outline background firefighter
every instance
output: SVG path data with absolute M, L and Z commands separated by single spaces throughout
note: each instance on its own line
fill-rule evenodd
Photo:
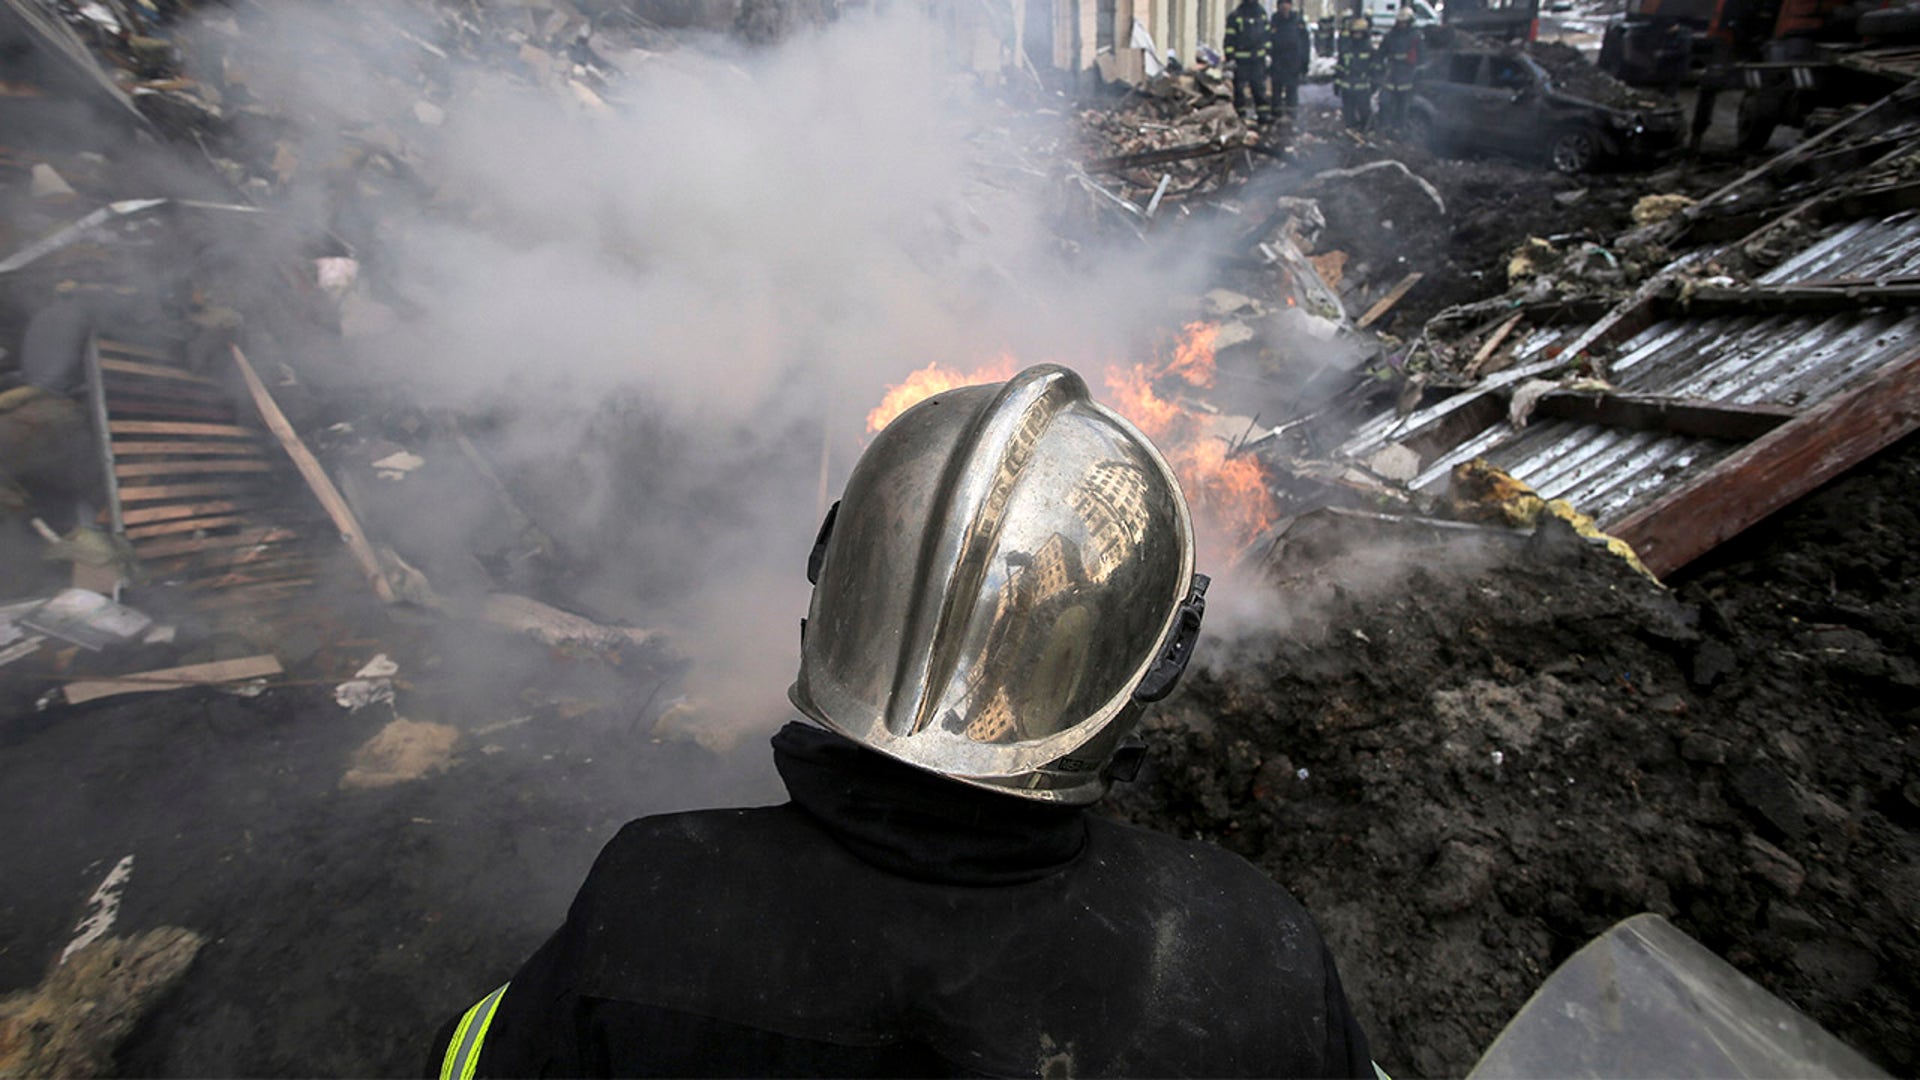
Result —
M 1272 102 L 1275 109 L 1291 109 L 1298 106 L 1299 87 L 1308 70 L 1312 52 L 1310 32 L 1303 19 L 1295 10 L 1291 0 L 1280 0 L 1270 23 L 1269 45 L 1272 88 Z
M 1413 11 L 1403 6 L 1392 28 L 1387 31 L 1378 47 L 1378 61 L 1381 71 L 1380 117 L 1383 129 L 1398 133 L 1405 132 L 1415 81 L 1415 73 L 1421 61 L 1421 35 L 1414 25 Z
M 1248 98 L 1252 99 L 1258 121 L 1270 119 L 1271 108 L 1267 92 L 1268 29 L 1266 13 L 1259 0 L 1242 0 L 1227 17 L 1224 42 L 1227 58 L 1232 66 L 1234 82 L 1234 107 L 1244 115 L 1248 107 Z
M 791 801 L 778 806 L 664 814 L 627 823 L 601 853 L 560 929 L 503 985 L 441 1033 L 440 1076 L 654 1075 L 659 1076 L 1374 1076 L 1365 1038 L 1351 1014 L 1331 957 L 1306 911 L 1278 884 L 1232 853 L 1088 813 L 1114 780 L 1129 778 L 1143 748 L 1129 738 L 1146 705 L 1173 690 L 1198 638 L 1208 580 L 1196 572 L 1192 523 L 1173 468 L 1135 427 L 1095 401 L 1073 371 L 1043 364 L 1002 383 L 938 393 L 896 418 L 868 446 L 821 528 L 806 569 L 814 587 L 790 700 L 810 722 L 788 723 L 771 741 Z
M 1339 40 L 1334 79 L 1334 88 L 1341 101 L 1343 119 L 1348 130 L 1365 131 L 1371 119 L 1373 90 L 1377 79 L 1377 58 L 1370 34 L 1370 21 L 1364 17 L 1354 17 L 1347 25 L 1346 31 Z

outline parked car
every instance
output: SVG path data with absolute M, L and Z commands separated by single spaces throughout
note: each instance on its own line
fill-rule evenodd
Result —
M 1685 126 L 1681 108 L 1673 101 L 1640 95 L 1594 69 L 1554 75 L 1524 51 L 1490 44 L 1485 47 L 1432 49 L 1416 74 L 1416 92 L 1408 115 L 1414 138 L 1438 152 L 1506 154 L 1549 161 L 1561 171 L 1578 174 L 1606 163 L 1644 162 L 1671 155 L 1683 145 Z

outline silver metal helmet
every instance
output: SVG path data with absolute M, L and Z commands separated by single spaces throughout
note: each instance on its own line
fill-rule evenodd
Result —
M 1207 578 L 1194 574 L 1194 530 L 1178 481 L 1159 451 L 1125 419 L 1092 400 L 1083 379 L 1067 368 L 1041 364 L 1000 385 L 973 386 L 935 395 L 902 414 L 878 435 L 853 469 L 843 499 L 828 514 L 808 568 L 815 588 L 803 633 L 801 667 L 789 695 L 796 707 L 822 725 L 890 756 L 961 781 L 1038 800 L 1084 804 L 1101 798 L 1117 771 L 1113 758 L 1146 702 L 1166 696 L 1184 668 L 1199 629 Z

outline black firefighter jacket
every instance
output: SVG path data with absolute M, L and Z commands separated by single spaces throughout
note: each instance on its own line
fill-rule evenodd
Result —
M 813 727 L 791 723 L 774 737 L 776 762 L 793 800 L 781 806 L 668 814 L 629 822 L 603 850 L 562 926 L 510 981 L 478 1050 L 479 1076 L 619 1075 L 642 1076 L 1373 1076 L 1368 1052 L 1322 940 L 1300 904 L 1248 863 L 1217 848 L 1115 823 L 1084 812 L 977 790 L 913 768 Z

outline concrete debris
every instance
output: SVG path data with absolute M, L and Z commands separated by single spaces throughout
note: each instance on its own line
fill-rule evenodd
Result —
M 384 727 L 354 753 L 351 765 L 340 781 L 341 788 L 380 788 L 419 779 L 448 769 L 452 763 L 454 750 L 460 740 L 460 730 L 448 725 L 397 718 Z
M 400 667 L 385 654 L 381 652 L 355 673 L 354 678 L 337 686 L 334 693 L 336 704 L 355 713 L 373 704 L 390 704 L 395 700 L 393 679 Z
M 17 621 L 23 626 L 93 650 L 131 641 L 141 636 L 153 622 L 151 616 L 114 602 L 107 597 L 88 590 L 74 588 L 65 590 L 20 616 Z
M 1696 204 L 1696 200 L 1688 196 L 1679 194 L 1648 194 L 1635 203 L 1632 210 L 1632 220 L 1635 226 L 1646 226 L 1665 222 Z
M 403 450 L 394 453 L 372 463 L 377 475 L 384 479 L 396 481 L 405 479 L 407 475 L 425 464 L 425 458 Z
M 42 163 L 34 165 L 30 171 L 30 196 L 37 200 L 46 200 L 69 199 L 76 197 L 76 192 L 52 166 Z
M 103 937 L 56 965 L 39 987 L 0 999 L 0 1075 L 27 1078 L 111 1076 L 116 1049 L 153 1007 L 186 973 L 206 940 L 199 933 L 176 927 L 164 927 L 129 937 Z
M 1334 738 L 1333 752 L 1210 741 L 1274 692 L 1230 661 L 1190 692 L 1221 708 L 1148 734 L 1228 761 L 1152 782 L 1195 785 L 1160 802 L 1248 846 L 1299 834 L 1262 814 L 1281 801 L 1352 842 L 1354 860 L 1417 885 L 1385 891 L 1411 923 L 1488 928 L 1459 950 L 1540 961 L 1583 930 L 1584 904 L 1689 904 L 1709 891 L 1695 865 L 1585 866 L 1552 880 L 1515 873 L 1508 844 L 1461 807 L 1415 850 L 1392 828 L 1352 827 L 1350 795 L 1436 760 L 1475 798 L 1506 792 L 1561 807 L 1574 780 L 1540 766 L 1590 720 L 1635 748 L 1606 805 L 1655 818 L 1662 794 L 1728 791 L 1756 829 L 1713 865 L 1750 892 L 1714 897 L 1736 923 L 1759 910 L 1803 945 L 1825 944 L 1846 845 L 1920 813 L 1912 761 L 1780 809 L 1777 784 L 1719 778 L 1790 750 L 1682 728 L 1685 711 L 1747 682 L 1739 622 L 1790 610 L 1794 664 L 1896 711 L 1920 678 L 1890 619 L 1838 597 L 1904 563 L 1883 553 L 1782 574 L 1812 583 L 1789 610 L 1770 592 L 1685 621 L 1646 616 L 1626 638 L 1656 640 L 1685 674 L 1673 687 L 1642 687 L 1645 656 L 1585 640 L 1572 660 L 1558 624 L 1509 632 L 1536 614 L 1491 575 L 1464 596 L 1433 551 L 1479 567 L 1508 556 L 1543 563 L 1602 548 L 1644 575 L 1667 539 L 1718 536 L 1725 491 L 1670 504 L 1672 485 L 1745 462 L 1744 492 L 1793 492 L 1816 453 L 1798 454 L 1818 391 L 1795 378 L 1905 334 L 1920 128 L 1895 102 L 1870 122 L 1855 116 L 1759 170 L 1709 154 L 1661 170 L 1558 177 L 1542 168 L 1434 154 L 1397 131 L 1343 131 L 1318 86 L 1276 119 L 1241 114 L 1219 66 L 1163 66 L 1143 19 L 1133 20 L 1154 65 L 1103 47 L 1073 93 L 1014 22 L 987 47 L 1012 74 L 979 100 L 958 207 L 940 206 L 912 258 L 963 320 L 1036 268 L 1002 254 L 1008 237 L 1044 236 L 1043 274 L 1168 271 L 1166 285 L 1121 324 L 1139 335 L 1106 384 L 1141 401 L 1197 509 L 1204 561 L 1303 582 L 1347 565 L 1381 573 L 1281 616 L 1271 670 L 1338 675 L 1305 739 Z M 686 739 L 721 754 L 762 734 L 734 703 L 687 679 L 666 631 L 622 624 L 667 618 L 678 582 L 633 584 L 624 559 L 652 533 L 583 521 L 622 499 L 675 515 L 700 498 L 649 478 L 649 432 L 616 401 L 579 420 L 635 469 L 624 488 L 578 483 L 578 462 L 527 461 L 533 417 L 460 387 L 461 416 L 407 381 L 365 377 L 366 345 L 414 347 L 413 324 L 443 298 L 395 259 L 396 207 L 425 208 L 410 224 L 467 226 L 518 256 L 542 250 L 549 192 L 493 199 L 445 151 L 486 131 L 496 101 L 475 86 L 507 86 L 598 137 L 641 109 L 621 75 L 706 45 L 605 0 L 352 5 L 387 64 L 328 108 L 272 107 L 279 70 L 255 29 L 261 6 L 126 2 L 0 1 L 65 17 L 30 32 L 87 86 L 0 84 L 7 107 L 75 94 L 119 114 L 120 134 L 79 150 L 7 137 L 0 163 L 0 566 L 0 662 L 22 708 L 102 702 L 201 686 L 262 699 L 124 702 L 127 709 L 205 708 L 210 732 L 252 731 L 230 713 L 348 733 L 326 749 L 317 786 L 338 804 L 392 801 L 341 793 L 511 765 L 549 783 L 591 762 L 583 751 L 536 775 L 563 726 L 594 747 Z M 53 989 L 0 1003 L 0 1075 L 86 1074 L 110 1067 L 118 1014 L 144 1006 L 127 988 Z M 1766 318 L 1813 363 L 1779 368 L 1782 401 L 1688 397 L 1745 381 L 1743 337 L 1671 355 L 1648 327 L 1692 334 L 1709 311 Z M 754 85 L 756 58 L 838 5 L 754 0 L 684 8 L 687 20 L 739 39 L 718 77 Z M 199 938 L 114 939 L 117 866 L 62 971 L 179 976 Z M 1401 741 L 1380 738 L 1347 700 L 1407 682 L 1402 711 L 1431 721 Z M 1834 429 L 1898 433 L 1915 379 L 1893 379 L 1879 411 L 1842 412 Z M 650 263 L 653 238 L 609 212 L 599 256 L 624 267 Z M 194 186 L 137 184 L 130 131 Z M 1580 58 L 1548 45 L 1526 50 L 1568 86 L 1591 83 Z M 1601 556 L 1612 573 L 1552 585 L 1559 600 L 1641 582 Z M 1419 574 L 1377 621 L 1323 630 L 1394 590 L 1411 565 Z M 1532 447 L 1588 428 L 1599 448 L 1569 444 L 1546 480 Z M 1382 1000 L 1360 985 L 1407 1032 L 1447 1009 Z M 839 430 L 819 432 L 822 487 L 843 463 Z M 1426 632 L 1446 658 L 1412 675 L 1399 667 Z M 402 716 L 449 716 L 500 699 L 501 712 L 455 726 Z M 864 109 L 858 74 L 819 107 Z M 272 238 L 273 260 L 247 261 L 247 229 Z M 155 190 L 229 191 L 208 201 L 144 197 Z M 1687 454 L 1644 467 L 1638 452 L 1683 444 Z M 1413 1071 L 1466 1072 L 1457 1056 L 1422 1061 Z M 1484 644 L 1489 670 L 1453 670 Z M 509 822 L 498 847 L 535 847 Z M 1829 318 L 1849 336 L 1815 340 Z M 1816 831 L 1841 846 L 1808 853 Z
M 638 628 L 606 626 L 527 597 L 509 594 L 491 594 L 485 598 L 478 614 L 487 624 L 527 635 L 543 644 L 554 647 L 582 646 L 594 650 L 615 649 L 661 643 L 663 639 L 659 631 Z

